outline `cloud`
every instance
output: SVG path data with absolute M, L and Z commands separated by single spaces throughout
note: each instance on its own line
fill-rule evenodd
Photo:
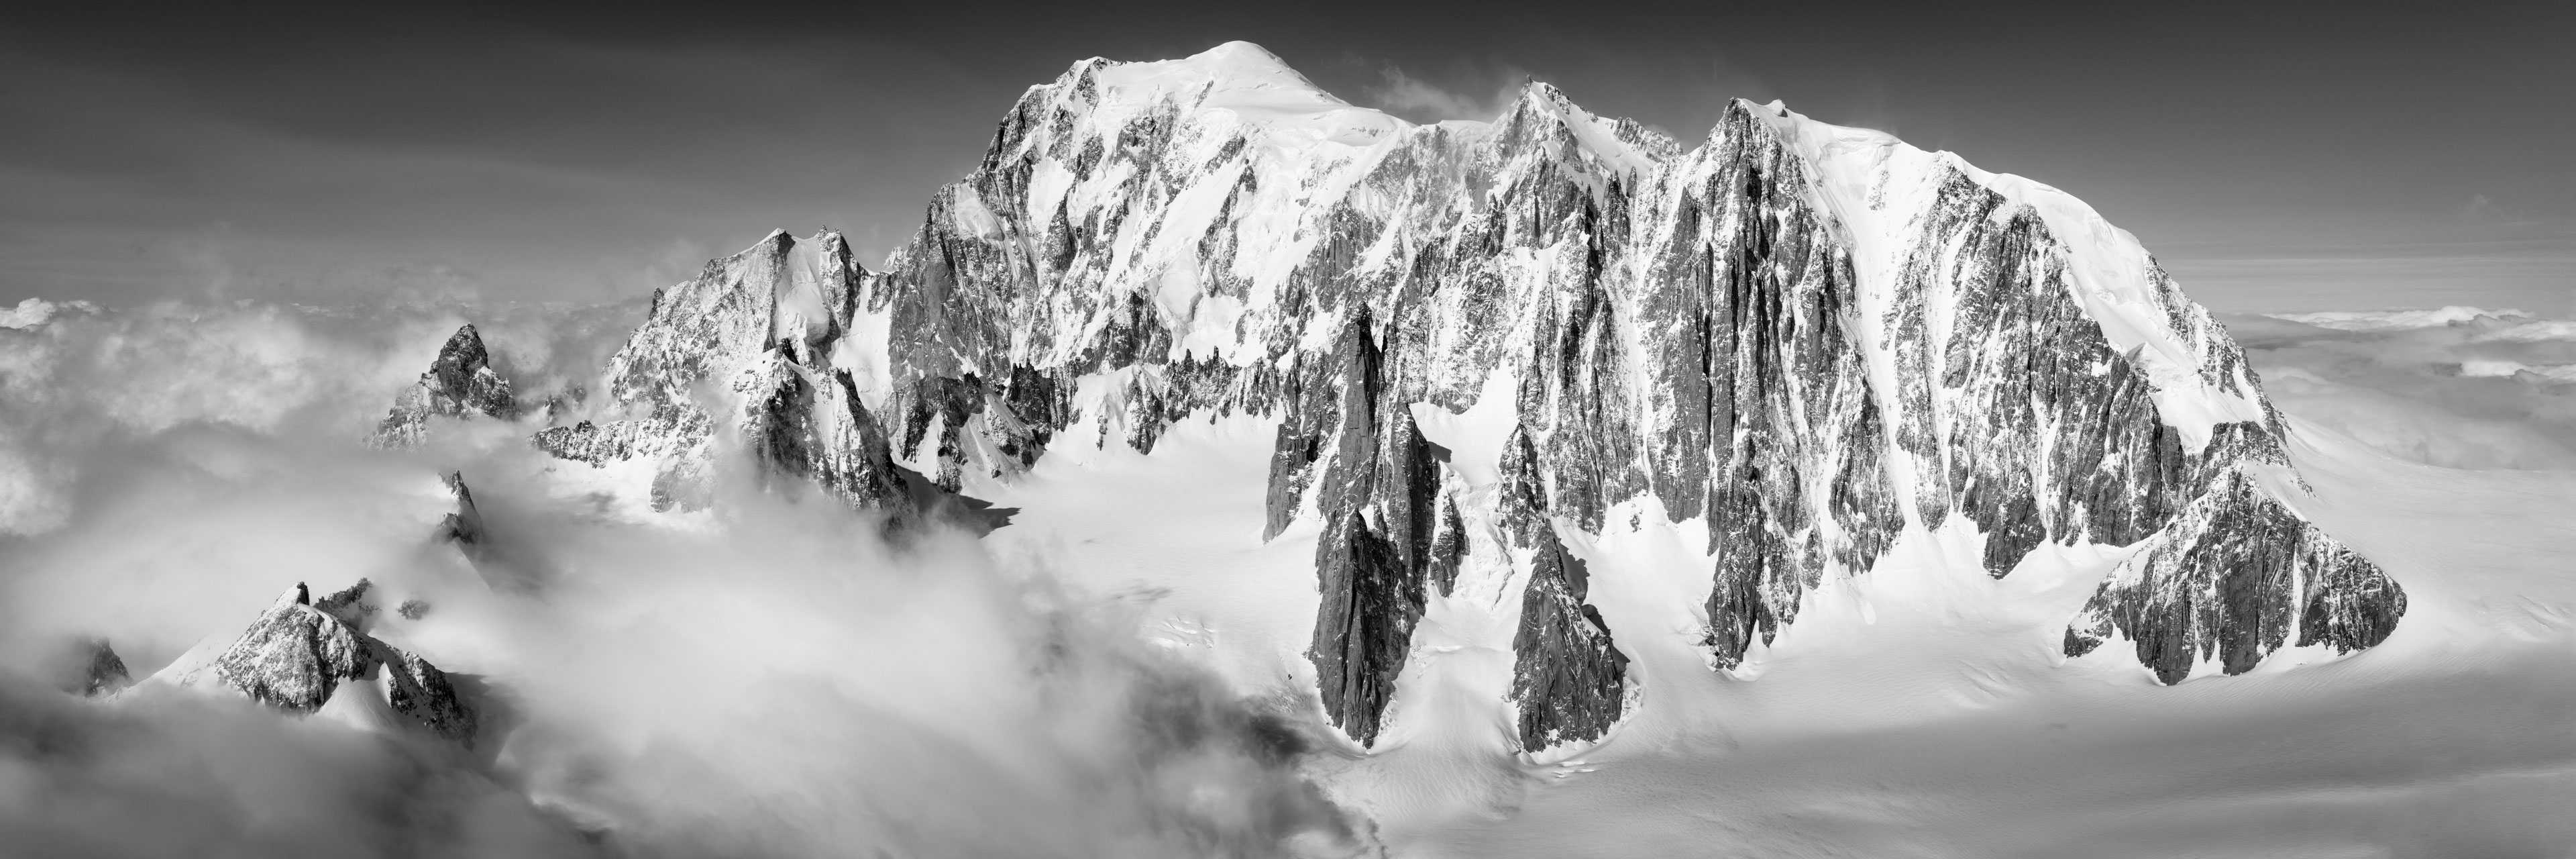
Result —
M 456 327 L 470 321 L 481 327 L 500 367 L 530 400 L 587 383 L 645 311 L 642 299 L 608 305 L 500 304 L 469 311 L 453 303 L 382 303 L 321 307 L 244 300 L 217 304 L 161 302 L 119 311 L 88 304 L 28 299 L 0 317 L 0 382 L 0 473 L 0 534 L 46 530 L 69 516 L 73 482 L 91 453 L 197 424 L 233 428 L 333 447 L 364 437 L 400 388 L 416 379 Z
M 23 678 L 0 679 L 0 840 L 30 856 L 417 856 L 440 857 L 576 855 L 584 849 L 579 834 L 489 779 L 439 761 L 434 754 L 325 726 L 284 719 L 248 704 L 181 693 L 142 697 L 113 706 L 73 698 Z
M 2456 307 L 2229 317 L 2225 321 L 2262 377 L 2266 391 L 2282 410 L 2402 457 L 2445 467 L 2487 469 L 2576 469 L 2576 322 L 2545 318 L 2521 311 Z
M 1434 122 L 1446 120 L 1491 120 L 1501 117 L 1518 96 L 1525 73 L 1506 69 L 1505 80 L 1483 96 L 1446 88 L 1409 74 L 1395 66 L 1389 65 L 1383 68 L 1381 82 L 1365 89 L 1365 97 L 1381 109 L 1418 122 Z
M 427 451 L 371 451 L 357 441 L 459 320 L 436 308 L 319 309 L 243 303 L 114 311 L 58 309 L 31 327 L 0 330 L 0 559 L 0 841 L 45 855 L 654 856 L 960 855 L 1067 856 L 1353 855 L 1369 838 L 1300 771 L 1321 729 L 1303 692 L 1238 688 L 1140 634 L 1141 606 L 1064 588 L 1041 560 L 996 558 L 967 535 L 931 531 L 894 546 L 834 504 L 731 487 L 717 514 L 638 522 L 591 497 L 585 475 L 527 448 L 524 426 L 445 424 Z M 362 577 L 433 607 L 422 619 L 383 622 L 376 632 L 484 690 L 488 729 L 470 754 L 425 738 L 387 736 L 152 682 L 105 701 L 71 698 L 33 674 L 36 643 L 73 634 L 106 636 L 140 677 L 204 641 L 225 641 L 296 581 L 333 590 Z M 475 320 L 514 377 L 580 379 L 591 371 L 640 307 L 493 310 Z M 426 539 L 448 503 L 433 474 L 463 468 L 509 575 L 531 587 L 496 591 L 459 555 Z
M 2515 309 L 2490 310 L 2474 307 L 2453 305 L 2439 308 L 2362 311 L 2332 311 L 2301 313 L 2273 314 L 2274 318 L 2324 328 L 2345 331 L 2404 331 L 2442 327 L 2488 318 L 2501 322 L 2518 322 L 2530 320 L 2533 314 Z

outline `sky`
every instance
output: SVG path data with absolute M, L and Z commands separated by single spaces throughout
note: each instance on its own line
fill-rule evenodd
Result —
M 1017 94 L 1091 55 L 1136 61 L 1184 56 L 1231 39 L 1258 42 L 1340 97 L 1417 120 L 1492 117 L 1503 93 L 1536 76 L 1598 113 L 1632 117 L 1695 143 L 1731 97 L 1780 101 L 1817 120 L 1870 127 L 2069 190 L 2139 237 L 2201 302 L 2227 313 L 2468 305 L 2576 314 L 2576 91 L 2576 11 L 2539 4 L 2451 4 L 2427 10 L 2288 4 L 2000 4 L 1977 9 L 1841 4 L 1285 4 L 1225 9 L 1178 3 L 775 8 L 556 10 L 423 4 L 375 10 L 229 3 L 150 13 L 49 8 L 1 24 L 0 304 L 31 297 L 128 305 L 160 299 L 603 301 L 643 296 L 776 229 L 841 228 L 871 262 L 909 236 L 934 188 L 969 171 Z

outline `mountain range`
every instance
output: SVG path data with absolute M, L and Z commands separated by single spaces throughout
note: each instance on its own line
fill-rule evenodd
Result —
M 683 514 L 719 503 L 726 479 L 781 492 L 813 488 L 902 532 L 1011 486 L 1066 451 L 1124 448 L 1149 457 L 1177 426 L 1243 417 L 1274 428 L 1265 481 L 1220 490 L 1260 496 L 1263 516 L 1236 524 L 1245 540 L 1312 539 L 1311 683 L 1324 717 L 1360 747 L 1378 739 L 1428 613 L 1463 589 L 1513 594 L 1483 609 L 1511 630 L 1510 739 L 1528 754 L 1602 741 L 1647 695 L 1630 670 L 1648 639 L 1678 639 L 1703 655 L 1709 683 L 1750 682 L 1747 666 L 1832 582 L 1871 575 L 1896 555 L 2002 578 L 2096 561 L 2109 572 L 2051 645 L 2066 659 L 2108 649 L 2164 683 L 2248 671 L 2290 648 L 2321 658 L 2378 645 L 2406 613 L 2406 592 L 2373 562 L 2301 514 L 2311 491 L 2287 453 L 2288 423 L 2270 405 L 2244 353 L 2130 235 L 2055 188 L 1770 105 L 1736 100 L 1695 147 L 1632 121 L 1597 116 L 1533 81 L 1496 121 L 1414 124 L 1334 98 L 1260 48 L 1238 41 L 1179 61 L 1078 63 L 1010 107 L 974 172 L 936 192 L 914 237 L 871 271 L 836 232 L 772 235 L 662 292 L 586 400 L 551 403 L 535 446 L 567 461 L 629 474 L 653 508 Z M 1616 625 L 1589 600 L 1594 584 L 1640 574 L 1600 547 L 1607 533 L 1678 528 L 1705 547 L 1691 630 Z M 522 413 L 468 325 L 385 421 L 383 444 L 416 444 L 434 417 L 515 419 Z

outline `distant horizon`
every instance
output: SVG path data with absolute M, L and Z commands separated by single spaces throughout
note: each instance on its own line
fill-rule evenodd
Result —
M 2548 104 L 2576 87 L 2576 63 L 2546 49 L 2547 22 L 2502 13 L 2452 12 L 2437 21 L 2378 11 L 2297 22 L 2215 12 L 2096 22 L 2082 50 L 2017 30 L 2013 15 L 2051 16 L 2039 6 L 2017 13 L 1880 12 L 1853 22 L 1792 10 L 1743 10 L 1718 31 L 1650 27 L 1651 11 L 1604 11 L 1594 30 L 1419 18 L 1336 28 L 1326 16 L 1259 15 L 1220 24 L 1110 27 L 1123 13 L 1038 13 L 1008 34 L 901 10 L 848 33 L 745 14 L 711 22 L 641 13 L 606 21 L 556 12 L 386 12 L 280 15 L 172 13 L 138 24 L 55 12 L 0 38 L 0 74 L 51 83 L 0 94 L 0 119 L 28 132 L 0 144 L 0 305 L 31 297 L 125 305 L 164 298 L 324 301 L 349 294 L 596 303 L 650 294 L 773 230 L 840 229 L 872 269 L 913 231 L 932 192 L 969 171 L 1017 94 L 1091 55 L 1131 61 L 1179 58 L 1235 38 L 1262 45 L 1337 98 L 1415 121 L 1493 118 L 1524 79 L 1546 80 L 1601 116 L 1626 116 L 1695 144 L 1729 98 L 1777 102 L 1827 123 L 1882 129 L 1914 145 L 2065 189 L 2135 235 L 2195 299 L 2217 311 L 2251 313 L 2477 306 L 2576 316 L 2576 179 L 2558 142 L 2576 137 L 2576 112 Z

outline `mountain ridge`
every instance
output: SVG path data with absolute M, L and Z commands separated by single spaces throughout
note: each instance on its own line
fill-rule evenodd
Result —
M 613 418 L 541 433 L 540 447 L 589 463 L 659 457 L 655 506 L 690 506 L 717 449 L 731 443 L 774 471 L 814 478 L 857 508 L 902 504 L 875 476 L 912 467 L 950 491 L 1013 478 L 1065 440 L 1150 451 L 1165 426 L 1201 415 L 1251 414 L 1278 421 L 1263 539 L 1308 516 L 1324 524 L 1314 560 L 1322 602 L 1309 654 L 1327 717 L 1363 746 L 1374 739 L 1430 595 L 1476 575 L 1524 582 L 1521 690 L 1523 745 L 1598 741 L 1627 705 L 1621 635 L 1584 604 L 1583 580 L 1619 572 L 1565 558 L 1560 538 L 1604 532 L 1612 506 L 1650 497 L 1672 522 L 1705 521 L 1712 574 L 1701 645 L 1721 670 L 1768 644 L 1822 582 L 1866 573 L 1908 532 L 1957 543 L 2003 578 L 2045 544 L 2135 547 L 2066 628 L 2070 657 L 2120 639 L 2160 682 L 2248 670 L 2292 639 L 2348 653 L 2384 640 L 2405 610 L 2402 587 L 2296 513 L 2305 488 L 2282 446 L 2286 427 L 2231 339 L 2128 234 L 2056 189 L 1771 106 L 1732 101 L 1705 141 L 1689 149 L 1628 120 L 1602 120 L 1535 82 L 1495 122 L 1416 125 L 1330 97 L 1255 45 L 1234 42 L 1184 60 L 1132 64 L 1088 59 L 1019 98 L 974 173 L 934 194 L 916 237 L 869 273 L 828 230 L 803 244 L 778 232 L 665 296 L 610 368 Z M 1469 411 L 1504 379 L 1513 404 L 1499 492 L 1480 493 L 1412 410 Z M 1443 538 L 1467 503 L 1498 528 Z

